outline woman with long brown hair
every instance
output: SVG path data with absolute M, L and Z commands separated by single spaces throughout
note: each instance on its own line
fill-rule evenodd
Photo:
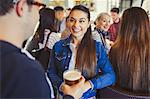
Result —
M 118 37 L 115 43 L 110 51 L 109 56 L 110 56 L 110 60 L 116 72 L 117 76 L 117 82 L 115 86 L 116 87 L 122 90 L 128 90 L 128 92 L 140 95 L 144 94 L 145 95 L 149 95 L 150 91 L 150 25 L 147 13 L 142 8 L 138 7 L 133 7 L 124 11 L 122 18 L 120 30 Z
M 91 31 L 90 20 L 90 14 L 89 9 L 81 5 L 80 5 L 73 7 L 70 13 L 68 21 L 69 21 L 69 25 L 68 28 L 71 34 L 67 39 L 63 40 L 60 41 L 55 44 L 52 50 L 52 55 L 50 61 L 48 72 L 49 78 L 51 79 L 53 86 L 57 87 L 57 88 L 60 92 L 59 87 L 61 90 L 61 85 L 63 82 L 63 73 L 65 70 L 69 70 L 77 68 L 81 71 L 83 76 L 85 77 L 86 81 L 83 87 L 83 89 L 85 92 L 82 97 L 84 99 L 95 97 L 96 93 L 96 89 L 100 89 L 111 85 L 115 82 L 115 75 L 112 67 L 110 63 L 104 48 L 101 44 L 100 42 L 96 42 L 92 37 Z

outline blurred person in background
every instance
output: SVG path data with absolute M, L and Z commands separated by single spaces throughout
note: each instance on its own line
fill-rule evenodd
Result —
M 108 30 L 110 27 L 111 23 L 112 19 L 111 21 L 111 16 L 107 13 L 103 13 L 105 12 L 101 13 L 100 13 L 96 19 L 95 24 L 95 28 L 93 32 L 93 37 L 94 39 L 102 43 L 102 44 L 106 50 L 107 52 L 108 53 L 111 47 L 111 46 L 113 43 L 114 42 L 110 41 L 110 33 L 109 35 Z M 96 33 L 100 34 L 99 35 L 99 36 L 96 35 L 95 37 L 94 35 Z
M 65 21 L 66 19 L 65 25 L 66 25 L 65 29 L 61 34 L 61 39 L 67 39 L 65 38 L 69 37 L 70 33 L 71 34 L 68 28 L 69 26 L 69 21 L 68 23 L 69 16 L 71 9 L 72 8 L 67 8 L 66 11 L 66 17 Z
M 49 33 L 53 32 L 57 32 L 56 31 L 53 25 L 54 23 L 55 17 L 55 13 L 53 9 L 47 8 L 44 8 L 40 9 L 39 13 L 40 15 L 39 24 L 34 36 L 33 37 L 33 38 L 30 43 L 26 45 L 28 47 L 26 48 L 29 52 L 33 52 L 31 51 L 35 49 L 39 49 L 43 48 L 46 42 L 47 37 Z
M 91 98 L 95 98 L 97 89 L 101 89 L 105 87 L 109 86 L 115 83 L 115 74 L 107 56 L 106 52 L 104 48 L 101 44 L 100 42 L 96 42 L 92 37 L 92 34 L 90 22 L 90 14 L 89 9 L 82 5 L 78 5 L 74 7 L 73 7 L 70 13 L 68 21 L 69 21 L 69 26 L 68 28 L 71 34 L 68 38 L 57 42 L 54 46 L 52 50 L 52 54 L 50 60 L 48 71 L 48 75 L 54 87 L 56 87 L 61 93 L 61 89 L 63 89 L 63 72 L 66 70 L 79 69 L 82 73 L 86 80 L 84 84 L 81 88 L 85 93 L 83 94 L 81 98 L 84 99 Z
M 120 19 L 119 12 L 119 8 L 115 7 L 111 9 L 110 12 L 113 22 L 113 23 L 110 27 L 108 31 L 110 34 L 110 40 L 114 42 L 115 42 L 115 41 L 117 37 L 120 25 Z
M 148 96 L 150 96 L 150 25 L 147 13 L 146 14 L 145 10 L 139 7 L 131 7 L 124 11 L 121 22 L 120 33 L 119 31 L 118 37 L 116 41 L 112 47 L 109 54 L 110 60 L 114 68 L 117 75 L 117 82 L 114 87 L 115 89 L 119 89 L 125 91 L 129 94 Z
M 43 66 L 46 72 L 48 66 L 50 54 L 51 54 L 51 50 L 53 46 L 56 42 L 60 40 L 60 37 L 56 31 L 54 27 L 55 13 L 53 9 L 49 8 L 41 8 L 39 12 L 40 16 L 39 25 L 35 34 L 33 37 L 33 39 L 28 44 L 26 49 L 38 60 L 39 60 L 39 61 Z M 40 53 L 46 53 L 44 54 L 33 54 L 37 52 L 36 51 L 43 49 L 44 47 L 44 51 Z
M 54 23 L 55 28 L 58 33 L 61 33 L 65 30 L 66 26 L 66 22 L 65 24 L 66 21 L 64 9 L 62 6 L 56 6 L 55 8 L 54 6 L 55 16 L 55 25 Z
M 61 39 L 65 39 L 70 36 L 71 33 L 70 32 L 68 28 L 69 26 L 69 17 L 67 17 L 66 20 L 66 26 L 65 30 L 61 33 Z
M 70 13 L 71 9 L 72 8 L 67 8 L 66 11 L 66 17 L 68 17 Z

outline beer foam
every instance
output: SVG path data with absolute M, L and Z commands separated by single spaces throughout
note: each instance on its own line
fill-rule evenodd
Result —
M 78 71 L 74 70 L 71 70 L 66 72 L 65 71 L 64 75 L 63 75 L 66 80 L 72 81 L 77 80 L 81 78 L 81 73 Z

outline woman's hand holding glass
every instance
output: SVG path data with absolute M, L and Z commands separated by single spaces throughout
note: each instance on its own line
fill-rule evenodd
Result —
M 62 84 L 60 90 L 61 88 L 61 90 L 64 94 L 65 95 L 70 95 L 74 97 L 76 99 L 80 99 L 78 98 L 82 97 L 83 93 L 85 92 L 84 87 L 85 83 L 85 79 L 82 75 L 80 82 L 79 82 L 76 84 L 69 86 L 71 85 L 67 85 L 64 81 Z

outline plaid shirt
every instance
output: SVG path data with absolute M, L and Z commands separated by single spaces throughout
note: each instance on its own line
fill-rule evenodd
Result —
M 120 24 L 120 20 L 118 23 L 113 23 L 110 27 L 108 31 L 110 34 L 110 40 L 114 42 L 116 40 L 118 33 Z

